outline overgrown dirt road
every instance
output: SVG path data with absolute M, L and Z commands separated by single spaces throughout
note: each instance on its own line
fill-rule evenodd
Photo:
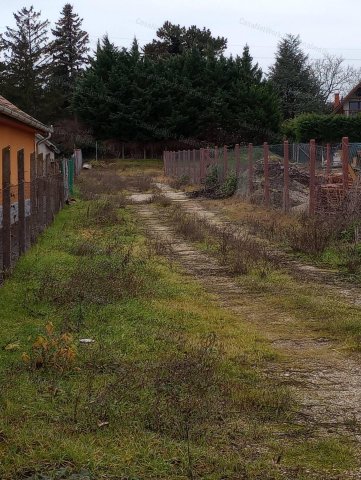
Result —
M 268 340 L 279 355 L 277 362 L 270 362 L 268 374 L 278 379 L 291 388 L 300 405 L 298 416 L 298 424 L 307 426 L 311 435 L 326 436 L 332 433 L 349 435 L 357 441 L 361 441 L 361 366 L 357 357 L 344 352 L 338 343 L 325 336 L 323 332 L 306 326 L 292 310 L 271 304 L 257 289 L 253 292 L 251 288 L 245 288 L 213 256 L 201 250 L 186 238 L 178 235 L 167 214 L 167 209 L 158 207 L 153 204 L 136 205 L 136 210 L 148 234 L 167 245 L 167 256 L 176 260 L 186 273 L 200 282 L 208 293 L 212 293 L 215 303 L 233 312 L 242 322 L 246 322 Z M 195 200 L 190 201 L 183 193 L 176 192 L 164 185 L 157 185 L 173 203 L 186 212 L 201 216 L 211 223 L 220 224 L 220 220 L 211 212 L 207 211 Z M 333 290 L 330 286 L 324 289 L 324 296 L 332 295 Z M 361 478 L 361 471 L 352 473 L 348 478 Z M 311 270 L 312 277 L 317 279 L 317 269 Z

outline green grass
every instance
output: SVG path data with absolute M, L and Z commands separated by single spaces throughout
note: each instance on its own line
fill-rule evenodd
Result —
M 345 298 L 328 287 L 314 282 L 311 284 L 295 280 L 276 262 L 269 260 L 266 254 L 261 249 L 255 248 L 251 241 L 241 242 L 233 242 L 211 228 L 206 222 L 197 220 L 197 218 L 177 208 L 170 212 L 168 216 L 169 221 L 174 223 L 176 230 L 194 244 L 200 250 L 216 257 L 221 262 L 228 267 L 230 273 L 236 276 L 239 284 L 254 302 L 256 311 L 258 307 L 260 317 L 264 315 L 267 310 L 294 317 L 298 325 L 306 331 L 313 331 L 318 334 L 330 336 L 335 340 L 344 343 L 347 348 L 356 351 L 361 351 L 361 307 L 351 304 Z
M 117 222 L 112 223 L 113 213 L 105 212 L 101 220 L 93 202 L 78 201 L 60 212 L 54 223 L 40 238 L 38 242 L 18 263 L 12 276 L 0 290 L 0 326 L 2 333 L 0 355 L 0 478 L 4 480 L 37 479 L 183 479 L 192 478 L 221 479 L 286 479 L 297 464 L 297 472 L 292 478 L 307 479 L 307 463 L 312 461 L 311 470 L 322 475 L 331 466 L 340 472 L 355 465 L 352 447 L 346 453 L 334 438 L 334 444 L 341 452 L 330 462 L 330 447 L 321 449 L 319 463 L 313 462 L 314 450 L 304 448 L 298 464 L 296 459 L 298 442 L 303 442 L 303 433 L 295 436 L 293 425 L 296 405 L 289 392 L 275 379 L 263 374 L 263 367 L 278 360 L 275 352 L 244 322 L 230 313 L 215 306 L 202 288 L 163 259 L 149 254 L 131 208 L 116 209 Z M 74 363 L 69 361 L 64 369 L 38 361 L 34 343 L 50 320 L 55 326 L 54 341 L 64 332 L 71 333 L 77 353 Z M 282 452 L 288 460 L 283 469 L 275 469 L 274 458 Z M 22 360 L 22 352 L 27 352 L 35 360 L 30 366 Z M 78 342 L 83 338 L 94 339 L 93 345 L 83 345 Z M 4 349 L 9 344 L 18 344 L 19 348 Z

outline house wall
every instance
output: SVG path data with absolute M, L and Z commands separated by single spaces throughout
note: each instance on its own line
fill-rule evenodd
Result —
M 38 154 L 42 154 L 44 155 L 44 159 L 47 155 L 51 155 L 50 156 L 51 161 L 54 161 L 55 157 L 55 155 L 54 151 L 49 148 L 46 144 L 47 143 L 41 143 L 37 148 L 37 152 Z
M 361 100 L 361 98 L 356 96 L 350 98 L 344 103 L 343 107 L 343 111 L 347 116 L 351 115 L 349 114 L 350 110 L 350 102 L 356 101 L 360 102 Z
M 11 183 L 14 187 L 11 188 L 12 202 L 17 202 L 18 195 L 16 186 L 18 182 L 17 169 L 17 152 L 22 149 L 24 149 L 25 182 L 27 182 L 25 186 L 25 198 L 30 200 L 30 190 L 29 186 L 30 178 L 30 156 L 35 150 L 35 131 L 21 124 L 0 116 L 0 160 L 2 149 L 10 146 L 11 176 Z M 1 189 L 2 177 L 2 161 L 0 161 L 0 187 Z M 2 200 L 0 197 L 0 204 Z

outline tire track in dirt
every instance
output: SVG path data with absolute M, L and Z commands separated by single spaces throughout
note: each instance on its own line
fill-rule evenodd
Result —
M 215 258 L 198 250 L 185 240 L 179 237 L 172 226 L 168 223 L 164 213 L 153 204 L 141 204 L 134 207 L 147 234 L 164 242 L 170 246 L 169 258 L 176 260 L 185 272 L 200 283 L 208 293 L 212 295 L 215 303 L 239 317 L 243 324 L 247 324 L 261 336 L 271 342 L 276 352 L 280 353 L 280 360 L 271 364 L 266 373 L 290 387 L 301 407 L 298 419 L 299 424 L 308 426 L 312 434 L 347 434 L 361 442 L 361 364 L 337 350 L 334 344 L 324 339 L 312 336 L 312 332 L 305 334 L 305 330 L 299 324 L 297 319 L 287 312 L 281 312 L 264 304 L 261 298 L 244 291 L 227 272 L 226 268 L 219 264 Z
M 324 269 L 312 265 L 299 262 L 286 253 L 272 246 L 269 241 L 257 237 L 249 233 L 245 227 L 238 226 L 229 221 L 225 221 L 217 214 L 205 208 L 197 201 L 189 198 L 184 192 L 176 191 L 169 186 L 163 183 L 156 183 L 156 187 L 168 198 L 173 202 L 179 205 L 185 212 L 196 216 L 204 220 L 210 225 L 222 231 L 226 228 L 231 231 L 235 236 L 242 232 L 248 235 L 254 241 L 265 249 L 269 258 L 276 260 L 278 264 L 294 278 L 298 281 L 305 282 L 314 281 L 325 286 L 330 291 L 345 298 L 348 302 L 361 307 L 361 288 L 346 281 L 341 279 L 337 273 L 329 269 Z

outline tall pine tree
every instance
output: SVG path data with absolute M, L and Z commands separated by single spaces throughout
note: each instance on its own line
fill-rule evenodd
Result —
M 211 55 L 220 56 L 226 49 L 228 40 L 223 37 L 214 37 L 209 29 L 203 28 L 202 30 L 194 25 L 188 28 L 173 24 L 167 20 L 157 31 L 157 36 L 160 40 L 154 40 L 144 46 L 144 54 L 155 56 L 174 55 L 178 55 L 194 49 L 197 49 L 203 56 Z
M 276 55 L 276 63 L 270 68 L 269 75 L 269 79 L 280 98 L 282 111 L 284 118 L 287 119 L 292 118 L 298 114 L 305 112 L 310 112 L 319 111 L 323 108 L 323 104 L 318 83 L 309 64 L 308 57 L 301 49 L 301 41 L 299 36 L 288 35 L 280 41 Z
M 29 114 L 40 117 L 42 116 L 43 102 L 43 90 L 46 82 L 49 56 L 49 49 L 47 31 L 49 23 L 47 20 L 41 21 L 41 12 L 36 12 L 32 6 L 28 9 L 24 7 L 14 15 L 16 23 L 16 28 L 6 27 L 5 33 L 1 35 L 0 42 L 4 52 L 6 83 L 6 96 Z
M 51 45 L 52 62 L 51 69 L 51 79 L 50 90 L 53 94 L 55 91 L 58 98 L 56 109 L 58 114 L 63 113 L 63 116 L 69 114 L 72 97 L 77 79 L 80 73 L 88 62 L 89 42 L 89 36 L 87 32 L 81 29 L 83 20 L 75 13 L 71 4 L 67 3 L 62 10 L 60 19 L 56 22 L 55 27 L 52 31 L 53 36 L 55 37 Z

